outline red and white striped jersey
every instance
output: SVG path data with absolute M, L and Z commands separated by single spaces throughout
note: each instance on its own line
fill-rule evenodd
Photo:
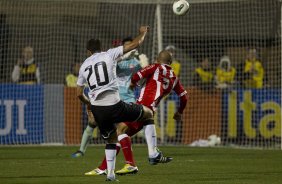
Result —
M 170 66 L 166 64 L 152 64 L 137 72 L 132 78 L 132 83 L 136 85 L 138 81 L 144 78 L 146 79 L 146 82 L 142 88 L 140 94 L 139 98 L 137 101 L 137 103 L 144 105 L 150 108 L 155 111 L 158 105 L 162 98 L 171 93 L 173 89 L 179 97 L 186 95 L 186 91 L 175 74 Z

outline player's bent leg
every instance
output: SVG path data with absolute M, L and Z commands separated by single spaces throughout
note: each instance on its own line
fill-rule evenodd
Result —
M 143 126 L 143 122 L 125 122 L 125 124 L 126 124 L 128 128 L 126 132 L 127 135 L 131 137 L 138 133 L 141 129 L 142 131 L 144 124 Z
M 147 107 L 143 105 L 142 104 L 143 108 L 143 112 L 142 115 L 139 119 L 138 121 L 146 121 L 148 119 L 153 119 L 153 111 Z
M 121 146 L 124 156 L 126 163 L 126 164 L 123 168 L 123 169 L 117 171 L 116 174 L 121 175 L 129 174 L 133 174 L 138 172 L 138 169 L 135 163 L 133 156 L 132 148 L 131 144 L 131 140 L 129 136 L 127 134 L 123 134 L 118 136 L 118 139 L 121 145 Z
M 117 129 L 117 135 L 119 135 L 126 134 L 128 130 L 128 128 L 127 124 L 122 122 L 123 123 L 119 123 L 116 125 Z
M 119 141 L 123 152 L 126 163 L 124 167 L 120 170 L 116 171 L 116 174 L 120 175 L 133 174 L 137 173 L 138 171 L 138 169 L 136 165 L 135 166 L 135 161 L 134 161 L 130 137 L 126 134 L 128 132 L 130 123 L 119 123 L 117 126 L 118 137 L 118 141 Z

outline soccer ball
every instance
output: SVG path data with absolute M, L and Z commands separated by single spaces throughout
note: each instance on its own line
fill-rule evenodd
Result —
M 208 145 L 212 147 L 213 146 L 219 145 L 221 142 L 221 138 L 216 135 L 212 134 L 214 135 L 210 135 L 208 138 Z
M 178 1 L 174 1 L 173 6 L 173 12 L 177 15 L 185 15 L 188 11 L 189 7 L 189 3 L 185 0 L 176 0 Z

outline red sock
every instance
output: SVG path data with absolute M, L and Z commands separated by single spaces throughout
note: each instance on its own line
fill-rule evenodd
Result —
M 136 134 L 141 130 L 143 129 L 143 125 L 145 125 L 141 122 L 130 122 L 130 127 L 128 124 L 129 129 L 128 129 L 126 134 L 130 137 L 131 137 Z
M 131 165 L 134 166 L 135 166 L 135 162 L 133 157 L 133 153 L 131 147 L 131 141 L 130 137 L 126 134 L 123 134 L 121 135 L 118 136 L 119 143 L 120 141 L 121 146 L 124 156 L 126 163 Z
M 105 156 L 102 162 L 98 168 L 101 170 L 106 170 L 107 168 L 107 163 L 106 158 Z M 116 155 L 118 155 L 121 147 L 119 143 L 117 143 L 116 150 L 116 152 L 117 150 Z

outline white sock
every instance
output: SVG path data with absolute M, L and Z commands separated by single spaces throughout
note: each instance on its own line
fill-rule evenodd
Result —
M 107 177 L 110 178 L 115 178 L 115 174 L 114 172 L 115 168 L 116 156 L 116 144 L 107 144 L 106 147 L 105 152 L 107 163 Z M 109 145 L 113 146 L 112 147 L 112 148 L 108 146 Z
M 121 141 L 123 138 L 128 137 L 130 137 L 126 134 L 120 134 L 122 135 L 118 135 L 118 141 Z
M 149 158 L 154 158 L 158 155 L 157 148 L 157 140 L 156 129 L 154 124 L 151 124 L 144 126 L 144 130 L 146 141 L 147 142 Z
M 94 129 L 95 128 L 93 128 L 88 125 L 87 125 L 86 129 L 84 131 L 81 142 L 80 148 L 79 150 L 84 153 L 86 152 L 86 149 L 89 142 L 92 137 Z

